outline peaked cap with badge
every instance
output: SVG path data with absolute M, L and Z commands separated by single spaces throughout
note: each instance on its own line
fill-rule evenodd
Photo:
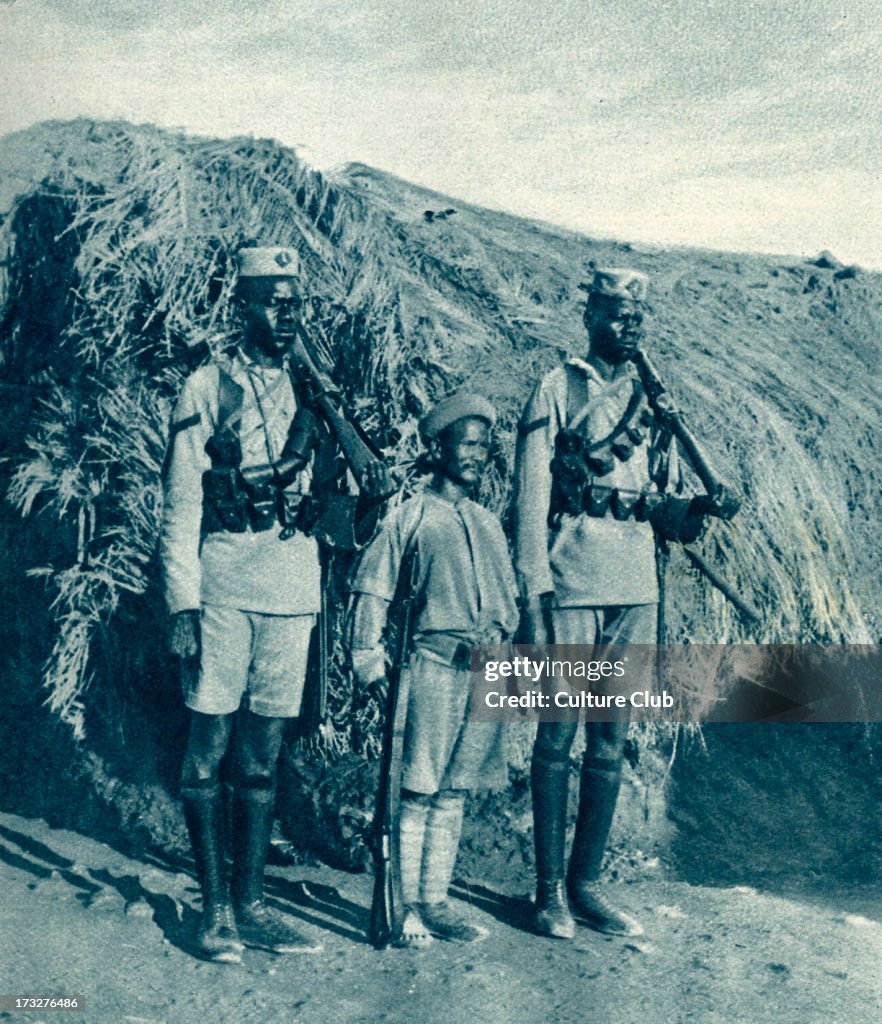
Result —
M 298 251 L 290 247 L 242 247 L 237 254 L 239 278 L 270 277 L 300 277 L 300 261 Z
M 646 298 L 648 290 L 648 278 L 646 274 L 630 268 L 595 268 L 591 282 L 583 288 L 591 295 L 595 295 L 607 298 L 643 302 Z

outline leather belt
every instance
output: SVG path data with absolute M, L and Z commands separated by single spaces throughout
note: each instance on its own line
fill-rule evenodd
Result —
M 501 636 L 498 631 L 469 640 L 443 633 L 422 634 L 414 639 L 415 650 L 428 656 L 430 660 L 434 660 L 460 671 L 469 671 L 471 667 L 472 650 L 476 647 L 484 644 L 501 642 Z

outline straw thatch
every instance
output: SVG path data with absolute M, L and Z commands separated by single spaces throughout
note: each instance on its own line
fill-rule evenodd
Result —
M 5 140 L 0 151 L 0 197 L 16 190 L 3 224 L 2 353 L 4 380 L 28 391 L 25 451 L 13 445 L 9 498 L 24 515 L 52 516 L 71 533 L 69 562 L 33 566 L 51 585 L 56 631 L 44 674 L 50 706 L 82 737 L 95 688 L 120 686 L 95 655 L 122 645 L 156 646 L 135 628 L 159 603 L 155 563 L 162 460 L 170 408 L 185 373 L 225 343 L 231 329 L 231 256 L 243 239 L 294 245 L 303 256 L 312 296 L 313 334 L 350 403 L 410 485 L 417 446 L 414 423 L 427 404 L 464 383 L 480 388 L 500 405 L 499 446 L 484 498 L 505 512 L 518 413 L 534 381 L 564 353 L 582 348 L 578 287 L 588 262 L 636 265 L 652 276 L 652 343 L 658 364 L 716 464 L 745 497 L 744 510 L 732 525 L 714 524 L 701 544 L 705 556 L 765 613 L 761 630 L 747 629 L 733 609 L 675 552 L 668 587 L 670 637 L 697 642 L 766 641 L 864 642 L 879 635 L 880 581 L 873 548 L 880 525 L 877 442 L 882 406 L 879 378 L 880 278 L 767 257 L 688 251 L 643 251 L 452 202 L 360 165 L 328 179 L 304 166 L 291 150 L 268 141 L 198 139 L 125 123 L 47 124 Z M 377 708 L 353 693 L 338 663 L 321 749 L 334 753 L 375 750 Z

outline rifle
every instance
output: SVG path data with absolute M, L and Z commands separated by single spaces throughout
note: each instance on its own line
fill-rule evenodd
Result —
M 404 921 L 404 902 L 401 882 L 399 821 L 400 815 L 401 765 L 410 684 L 403 668 L 411 638 L 417 567 L 415 531 L 412 542 L 402 561 L 398 584 L 399 610 L 395 657 L 388 675 L 388 691 L 379 780 L 372 829 L 372 850 L 374 861 L 374 883 L 369 928 L 369 940 L 375 948 L 382 949 L 400 940 Z
M 721 578 L 696 551 L 684 545 L 682 549 L 692 563 L 730 602 L 743 615 L 753 623 L 758 624 L 762 623 L 762 617 L 758 610 L 739 595 L 728 582 Z
M 676 499 L 668 514 L 669 520 L 676 520 L 673 531 L 681 535 L 664 539 L 695 540 L 700 530 L 702 516 L 709 515 L 728 521 L 736 515 L 742 503 L 713 468 L 695 436 L 688 427 L 653 364 L 644 351 L 639 348 L 632 358 L 652 410 L 663 425 L 667 426 L 680 443 L 689 462 L 707 492 L 688 501 Z M 712 569 L 698 553 L 683 544 L 683 550 L 692 563 L 746 618 L 755 623 L 761 622 L 761 615 L 755 608 L 738 595 L 730 585 Z
M 653 364 L 642 350 L 638 349 L 632 359 L 636 367 L 649 403 L 660 422 L 668 427 L 680 443 L 688 459 L 707 493 L 695 499 L 698 505 L 696 511 L 730 521 L 740 508 L 740 501 L 714 470 L 694 435 L 688 427 Z
M 329 379 L 318 370 L 308 351 L 308 339 L 302 324 L 298 323 L 292 351 L 293 362 L 305 377 L 309 401 L 334 436 L 360 489 L 364 493 L 368 467 L 383 462 L 381 454 L 362 429 L 351 417 L 347 418 L 337 404 L 338 393 Z M 370 493 L 371 500 L 379 503 L 390 497 L 398 489 L 390 478 L 381 493 Z

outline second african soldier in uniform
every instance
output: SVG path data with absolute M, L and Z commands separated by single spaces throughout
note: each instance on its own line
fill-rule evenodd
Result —
M 508 639 L 517 625 L 516 584 L 506 541 L 498 518 L 469 497 L 479 483 L 487 463 L 490 430 L 495 421 L 494 407 L 480 395 L 461 393 L 441 401 L 419 424 L 427 449 L 433 478 L 424 489 L 389 513 L 379 534 L 366 549 L 350 587 L 354 595 L 351 661 L 361 682 L 367 686 L 385 677 L 385 652 L 380 639 L 404 563 L 414 566 L 406 585 L 413 587 L 414 617 L 411 648 L 404 669 L 408 676 L 399 826 L 402 894 L 406 908 L 400 945 L 421 947 L 430 944 L 432 936 L 453 941 L 473 941 L 485 932 L 455 911 L 447 896 L 458 848 L 466 790 L 504 785 L 506 777 L 502 724 L 470 721 L 470 646 Z
M 676 454 L 667 431 L 654 422 L 632 361 L 640 339 L 647 278 L 636 270 L 595 270 L 583 318 L 589 341 L 585 358 L 570 358 L 543 378 L 527 403 L 520 423 L 516 468 L 516 564 L 524 607 L 525 641 L 596 645 L 594 658 L 603 658 L 604 644 L 656 644 L 659 591 L 651 511 L 676 473 Z M 535 926 L 538 933 L 565 939 L 575 935 L 575 919 L 602 932 L 632 936 L 643 931 L 637 921 L 608 903 L 597 883 L 620 786 L 629 719 L 626 712 L 618 721 L 587 721 L 575 834 L 567 867 L 565 856 L 570 751 L 579 725 L 576 721 L 539 723 L 531 765 L 537 881 Z
M 338 475 L 336 449 L 310 405 L 304 383 L 286 361 L 298 330 L 304 299 L 297 251 L 289 248 L 250 247 L 239 251 L 237 293 L 240 329 L 231 352 L 194 371 L 185 382 L 173 414 L 164 488 L 161 554 L 165 595 L 170 616 L 169 648 L 186 663 L 184 700 L 190 711 L 190 731 L 182 771 L 182 796 L 204 904 L 197 944 L 202 955 L 217 962 L 239 962 L 243 944 L 276 952 L 310 952 L 320 948 L 263 901 L 263 875 L 275 804 L 276 765 L 286 723 L 300 713 L 310 637 L 320 606 L 320 561 L 316 537 L 319 518 L 334 503 L 333 484 Z M 232 879 L 227 879 L 225 814 L 220 768 L 230 746 L 235 721 L 237 736 L 232 807 Z

